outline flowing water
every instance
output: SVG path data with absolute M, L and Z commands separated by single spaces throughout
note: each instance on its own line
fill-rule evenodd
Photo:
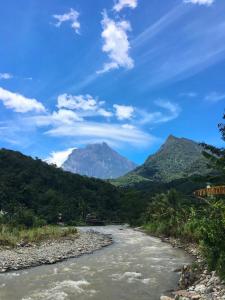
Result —
M 89 299 L 96 300 L 158 300 L 163 293 L 175 287 L 177 283 L 179 275 L 172 271 L 175 269 L 191 261 L 191 258 L 181 250 L 172 248 L 169 244 L 163 243 L 157 238 L 150 237 L 142 233 L 125 227 L 117 226 L 108 226 L 104 227 L 92 227 L 92 229 L 105 233 L 112 234 L 115 242 L 112 246 L 107 247 L 90 255 L 85 255 L 78 258 L 72 259 L 53 265 L 46 265 L 21 271 L 8 273 L 0 275 L 0 300 L 85 300 Z

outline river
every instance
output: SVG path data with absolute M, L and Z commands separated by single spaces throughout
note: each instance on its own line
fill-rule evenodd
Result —
M 179 276 L 173 270 L 187 263 L 191 262 L 191 258 L 182 250 L 173 248 L 168 244 L 161 242 L 159 239 L 148 236 L 138 231 L 126 227 L 118 226 L 108 226 L 104 227 L 90 227 L 94 230 L 113 235 L 114 244 L 90 255 L 85 255 L 78 258 L 72 259 L 53 265 L 46 265 L 16 272 L 11 272 L 0 275 L 0 300 L 86 300 L 90 299 L 95 300 L 158 300 L 162 294 L 176 286 Z M 86 230 L 89 228 L 81 228 L 81 230 Z

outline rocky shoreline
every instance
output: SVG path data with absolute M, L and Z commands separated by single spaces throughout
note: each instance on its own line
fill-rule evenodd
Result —
M 171 296 L 161 296 L 160 300 L 221 300 L 225 300 L 225 282 L 223 281 L 217 276 L 215 271 L 210 272 L 204 260 L 201 256 L 199 251 L 196 245 L 192 244 L 185 244 L 177 239 L 171 238 L 162 238 L 162 241 L 169 243 L 174 247 L 183 249 L 187 252 L 194 257 L 194 262 L 192 265 L 184 266 L 179 270 L 174 270 L 180 272 L 181 272 L 178 289 L 173 291 Z
M 110 245 L 113 243 L 111 236 L 98 233 L 93 231 L 83 232 L 79 231 L 78 235 L 61 238 L 58 240 L 41 242 L 40 244 L 35 244 L 19 245 L 15 248 L 11 249 L 0 249 L 0 273 L 2 273 L 13 270 L 18 270 L 38 266 L 45 264 L 53 264 L 64 260 L 70 258 L 74 258 L 80 256 L 84 254 L 90 254 L 97 250 Z

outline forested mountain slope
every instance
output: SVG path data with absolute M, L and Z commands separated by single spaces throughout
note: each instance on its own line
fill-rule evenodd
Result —
M 33 159 L 18 152 L 4 149 L 0 149 L 0 210 L 11 213 L 16 212 L 20 208 L 33 210 L 35 214 L 51 223 L 58 221 L 58 214 L 61 213 L 64 221 L 78 221 L 84 218 L 88 212 L 96 213 L 99 217 L 110 220 L 117 218 L 119 207 L 120 195 L 116 188 L 110 184 L 97 179 L 85 177 L 67 172 L 50 165 L 38 159 Z
M 192 176 L 201 175 L 207 175 L 210 171 L 207 160 L 202 154 L 203 148 L 197 143 L 191 140 L 184 138 L 178 138 L 170 135 L 166 141 L 156 153 L 148 157 L 144 164 L 138 167 L 123 177 L 119 178 L 115 181 L 116 184 L 121 185 L 131 184 L 136 182 L 149 181 L 169 182 L 177 179 L 186 178 Z

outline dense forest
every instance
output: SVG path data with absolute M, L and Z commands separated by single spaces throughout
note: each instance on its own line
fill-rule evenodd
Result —
M 96 213 L 98 217 L 109 221 L 118 219 L 120 208 L 120 193 L 115 187 L 108 183 L 97 179 L 85 177 L 67 172 L 53 166 L 51 166 L 39 159 L 33 159 L 18 152 L 2 149 L 0 152 L 0 209 L 3 213 L 4 221 L 20 224 L 30 225 L 46 223 L 57 223 L 59 219 L 59 213 L 62 217 L 62 220 L 66 223 L 78 224 L 83 223 L 87 213 Z
M 99 218 L 104 220 L 108 223 L 113 222 L 124 222 L 136 225 L 142 224 L 143 215 L 152 199 L 155 194 L 165 192 L 171 188 L 175 188 L 182 193 L 192 195 L 192 191 L 205 186 L 206 177 L 192 177 L 176 180 L 169 183 L 155 182 L 142 182 L 131 188 L 117 188 L 109 183 L 98 179 L 78 175 L 63 171 L 55 166 L 46 163 L 39 159 L 33 159 L 18 152 L 2 149 L 0 152 L 0 209 L 3 213 L 2 217 L 2 221 L 13 224 L 29 226 L 38 226 L 45 223 L 54 224 L 59 221 L 59 214 L 65 224 L 84 224 L 87 213 L 95 214 Z

